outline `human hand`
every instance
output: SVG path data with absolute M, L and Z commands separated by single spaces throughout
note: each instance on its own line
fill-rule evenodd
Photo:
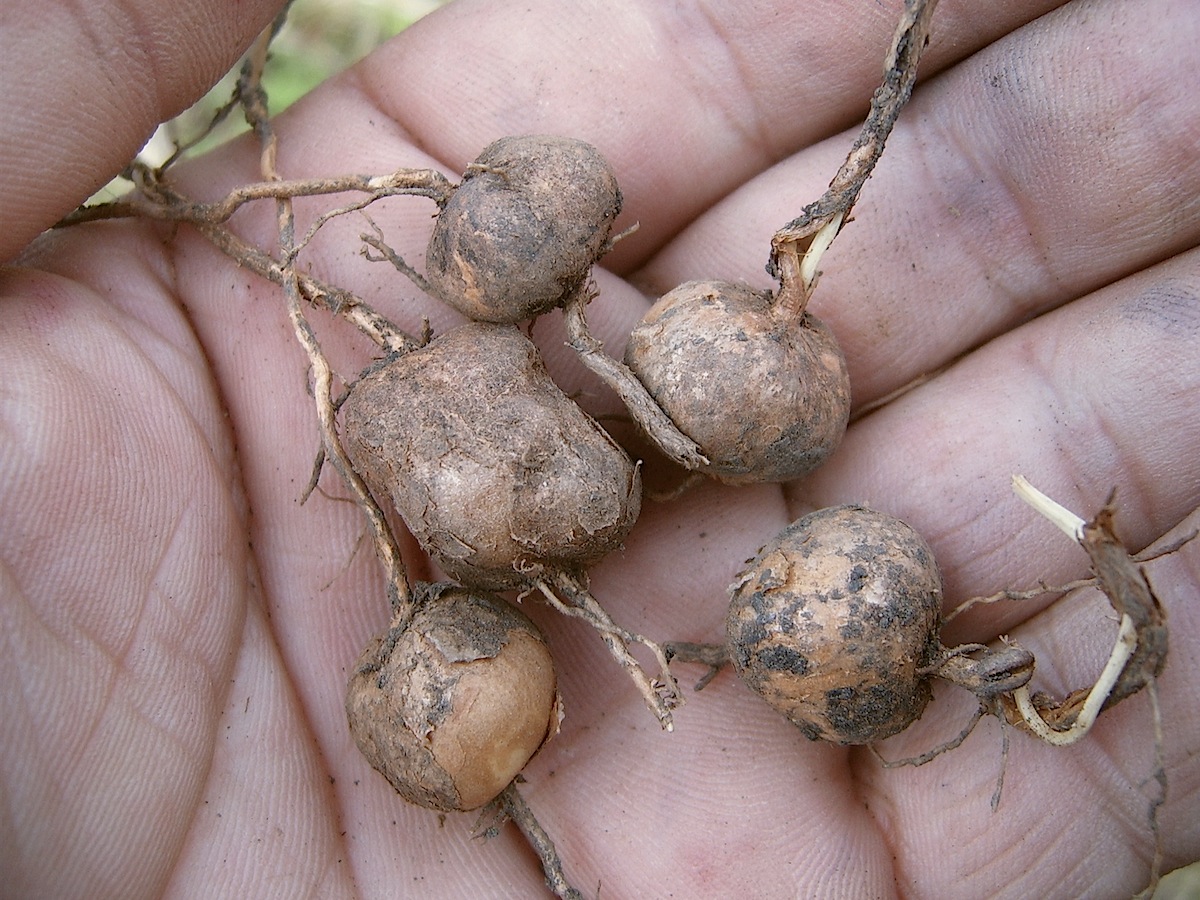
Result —
M 6 619 L 0 739 L 5 811 L 2 891 L 14 896 L 187 895 L 537 896 L 542 874 L 514 835 L 471 841 L 471 815 L 443 817 L 404 804 L 353 748 L 342 711 L 342 687 L 360 649 L 389 615 L 360 515 L 328 471 L 316 496 L 300 505 L 318 438 L 304 370 L 277 288 L 233 266 L 186 226 L 109 222 L 44 236 L 0 276 L 3 355 L 2 604 Z M 708 483 L 669 503 L 648 503 L 625 548 L 595 568 L 592 586 L 617 621 L 660 640 L 719 640 L 729 581 L 758 546 L 808 508 L 857 500 L 904 518 L 930 540 L 944 571 L 947 602 L 1084 575 L 1086 558 L 1009 494 L 1014 471 L 1086 517 L 1119 485 L 1122 534 L 1133 547 L 1200 525 L 1196 353 L 1200 226 L 1195 16 L 1184 2 L 1062 4 L 981 4 L 941 6 L 916 90 L 848 226 L 827 255 L 811 308 L 838 334 L 861 410 L 929 372 L 934 376 L 855 422 L 833 460 L 801 484 L 734 489 Z M 1013 734 L 1000 810 L 988 806 L 1001 763 L 997 722 L 988 719 L 960 748 L 919 769 L 884 770 L 867 750 L 812 744 L 725 673 L 677 712 L 675 733 L 663 734 L 592 632 L 527 600 L 557 655 L 567 715 L 562 731 L 527 768 L 524 792 L 582 891 L 603 896 L 1122 896 L 1145 884 L 1153 841 L 1146 824 L 1155 762 L 1149 703 L 1141 695 L 1105 713 L 1084 742 L 1062 750 Z M 276 120 L 286 178 L 435 165 L 456 174 L 487 142 L 505 133 L 560 132 L 595 142 L 617 171 L 635 232 L 606 259 L 588 321 L 614 355 L 652 297 L 691 277 L 741 278 L 763 287 L 770 234 L 824 190 L 865 110 L 898 11 L 890 4 L 838 5 L 804 18 L 790 6 L 628 10 L 457 2 Z M 1159 684 L 1170 795 L 1159 819 L 1169 867 L 1200 856 L 1196 702 L 1200 551 L 1194 544 L 1149 566 L 1171 626 L 1171 654 Z M 1049 603 L 981 606 L 957 620 L 946 642 L 1012 636 L 1038 655 L 1037 685 L 1058 693 L 1090 682 L 1116 631 L 1104 598 L 1084 591 Z M 327 281 L 351 288 L 413 331 L 426 314 L 437 331 L 457 321 L 383 266 L 358 257 L 360 222 L 344 216 L 325 227 L 300 260 Z M 920 753 L 958 732 L 975 700 L 947 688 L 914 726 L 879 749 L 889 759 Z M 617 413 L 616 403 L 571 357 L 556 314 L 534 328 L 558 382 L 596 415 Z M 209 199 L 258 176 L 257 148 L 246 140 L 179 172 L 188 193 Z M 391 245 L 419 264 L 432 208 L 403 197 L 371 208 Z M 371 347 L 342 323 L 314 313 L 327 354 L 350 377 L 368 360 Z M 65 180 L 57 197 L 34 196 L 32 220 L 47 225 L 91 189 Z M 261 246 L 273 245 L 273 209 L 243 211 L 232 225 Z M 220 9 L 225 57 L 252 32 Z M 82 131 L 61 138 L 71 161 L 91 157 L 96 138 Z M 410 546 L 412 577 L 436 577 Z M 296 201 L 302 223 L 329 202 Z

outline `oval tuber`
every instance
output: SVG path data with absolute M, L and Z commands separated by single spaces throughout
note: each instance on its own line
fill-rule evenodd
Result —
M 527 585 L 540 570 L 579 572 L 621 544 L 640 511 L 641 481 L 638 467 L 599 425 L 552 382 L 532 342 L 514 327 L 470 322 L 440 336 L 421 349 L 391 359 L 355 383 L 343 407 L 345 449 L 373 489 L 385 491 L 421 547 L 454 579 L 476 588 L 497 589 Z

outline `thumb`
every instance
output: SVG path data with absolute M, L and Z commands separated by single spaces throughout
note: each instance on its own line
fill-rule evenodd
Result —
M 148 139 L 156 125 L 192 104 L 225 72 L 283 5 L 279 0 L 185 0 L 165 6 L 148 0 L 78 4 L 59 0 L 35 4 L 14 0 L 0 0 L 0 21 L 5 22 L 0 63 L 0 183 L 6 187 L 0 198 L 0 261 L 10 260 L 31 240 L 115 176 Z

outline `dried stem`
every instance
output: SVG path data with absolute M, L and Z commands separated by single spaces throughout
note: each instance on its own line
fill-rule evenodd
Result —
M 58 228 L 119 214 L 190 223 L 216 247 L 240 265 L 281 286 L 284 282 L 284 263 L 238 237 L 224 225 L 222 215 L 207 215 L 205 204 L 198 204 L 176 191 L 151 168 L 135 163 L 136 190 L 129 198 L 100 206 L 82 208 L 58 223 Z M 388 352 L 406 352 L 421 346 L 421 342 L 404 332 L 350 291 L 329 285 L 309 275 L 294 273 L 301 296 L 308 302 L 343 317 Z M 277 202 L 295 195 L 289 192 L 306 183 L 281 181 L 262 182 L 250 187 L 261 188 L 253 199 L 275 198 Z M 293 247 L 292 256 L 302 247 L 302 243 Z M 311 238 L 312 228 L 304 241 Z M 327 221 L 331 214 L 318 221 Z
M 1067 535 L 1077 542 L 1082 542 L 1083 530 L 1086 523 L 1084 519 L 1064 507 L 1033 486 L 1023 475 L 1017 474 L 1012 476 L 1012 485 L 1014 493 Z
M 58 223 L 59 227 L 106 219 L 136 217 L 175 221 L 198 225 L 218 225 L 227 221 L 243 206 L 253 201 L 354 192 L 362 192 L 369 195 L 364 203 L 336 211 L 325 218 L 353 210 L 387 197 L 405 195 L 424 196 L 442 204 L 454 190 L 454 185 L 439 172 L 429 169 L 400 169 L 385 175 L 349 174 L 315 179 L 265 181 L 239 186 L 215 202 L 205 203 L 181 198 L 169 205 L 164 205 L 158 196 L 144 192 L 147 185 L 163 183 L 159 172 L 141 163 L 134 162 L 127 173 L 135 185 L 135 190 L 128 195 L 112 201 L 78 208 Z
M 354 469 L 342 447 L 337 431 L 332 371 L 304 311 L 299 280 L 295 267 L 296 252 L 294 214 L 290 195 L 280 195 L 277 199 L 277 220 L 281 260 L 278 265 L 288 313 L 296 337 L 308 356 L 313 378 L 313 395 L 322 435 L 323 452 L 352 492 L 371 529 L 377 553 L 386 570 L 388 596 L 393 612 L 393 626 L 402 628 L 412 616 L 411 593 L 399 548 L 389 526 L 362 479 Z M 273 30 L 261 34 L 248 55 L 238 82 L 238 93 L 247 119 L 261 144 L 260 170 L 267 183 L 281 184 L 276 165 L 278 141 L 269 117 L 267 98 L 261 86 L 261 76 Z
M 671 641 L 664 644 L 667 658 L 672 662 L 695 663 L 706 666 L 709 670 L 693 685 L 693 690 L 698 692 L 704 689 L 730 661 L 728 646 L 724 643 L 700 643 L 680 641 Z
M 676 426 L 628 367 L 604 353 L 601 343 L 591 335 L 587 327 L 585 308 L 591 297 L 586 289 L 580 289 L 563 306 L 564 321 L 570 345 L 578 355 L 582 363 L 615 391 L 624 403 L 630 414 L 667 456 L 679 464 L 693 470 L 705 467 L 710 463 L 697 444 Z
M 597 599 L 573 577 L 564 573 L 557 573 L 544 578 L 534 579 L 533 584 L 559 613 L 585 620 L 597 630 L 614 659 L 624 668 L 637 687 L 648 707 L 666 731 L 673 731 L 672 711 L 684 702 L 669 666 L 669 656 L 665 648 L 652 640 L 617 626 Z M 639 642 L 654 654 L 660 669 L 658 677 L 652 681 L 629 650 L 629 645 Z
M 1088 522 L 1039 491 L 1020 475 L 1013 475 L 1014 492 L 1079 544 L 1089 556 L 1095 581 L 1121 619 L 1118 636 L 1105 667 L 1092 688 L 1072 694 L 1059 704 L 1039 708 L 1025 686 L 1014 692 L 1011 699 L 1022 722 L 1036 735 L 1054 746 L 1076 743 L 1092 726 L 1100 712 L 1153 682 L 1164 666 L 1167 650 L 1167 628 L 1163 611 L 1145 573 L 1117 537 L 1114 529 L 1115 503 L 1113 494 L 1092 520 Z
M 906 0 L 904 13 L 895 33 L 885 61 L 883 82 L 873 95 L 870 111 L 849 154 L 822 197 L 804 208 L 800 216 L 777 231 L 772 239 L 772 251 L 768 269 L 781 280 L 776 302 L 780 314 L 797 318 L 803 314 L 816 282 L 821 257 L 847 222 L 863 186 L 877 163 L 900 112 L 911 94 L 921 54 L 928 41 L 931 20 L 937 0 Z
M 294 278 L 300 296 L 315 307 L 327 310 L 343 317 L 388 353 L 406 353 L 421 346 L 421 342 L 397 327 L 363 300 L 347 290 L 329 285 L 311 276 L 296 272 L 293 266 L 287 266 L 258 248 L 239 238 L 225 226 L 196 225 L 197 229 L 215 246 L 240 265 L 282 287 L 288 278 Z
M 1057 746 L 1066 746 L 1077 742 L 1089 731 L 1121 675 L 1137 644 L 1137 634 L 1131 619 L 1125 615 L 1121 621 L 1117 640 L 1102 672 L 1088 693 L 1086 699 L 1071 725 L 1064 730 L 1055 729 L 1045 720 L 1034 705 L 1026 685 L 1013 692 L 1013 698 L 1024 722 L 1035 735 L 1047 743 Z
M 539 858 L 548 887 L 556 896 L 565 900 L 583 900 L 583 894 L 571 885 L 565 875 L 561 859 L 551 838 L 538 821 L 513 782 L 493 802 L 505 818 L 509 819 L 516 825 Z

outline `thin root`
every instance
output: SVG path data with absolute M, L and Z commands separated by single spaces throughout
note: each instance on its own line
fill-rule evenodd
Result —
M 584 895 L 570 884 L 563 869 L 562 861 L 551 838 L 542 827 L 518 790 L 514 781 L 485 809 L 480 821 L 489 815 L 494 817 L 484 833 L 490 836 L 496 832 L 504 820 L 511 820 L 518 828 L 540 860 L 547 886 L 556 896 L 565 900 L 583 900 Z
M 374 234 L 360 234 L 360 239 L 364 243 L 378 251 L 381 255 L 377 257 L 371 256 L 365 247 L 362 254 L 367 260 L 372 262 L 383 261 L 390 262 L 396 270 L 403 274 L 419 288 L 430 296 L 434 296 L 434 292 L 429 282 L 414 268 L 409 264 L 392 248 L 384 242 L 382 233 L 372 220 L 368 219 Z
M 917 756 L 891 760 L 885 759 L 873 744 L 868 747 L 884 768 L 889 769 L 910 766 L 922 766 L 945 753 L 955 749 L 960 746 L 973 731 L 987 711 L 986 705 L 979 704 L 970 720 L 958 735 Z
M 336 429 L 336 410 L 333 392 L 333 372 L 305 315 L 296 268 L 295 221 L 290 197 L 284 196 L 276 200 L 279 241 L 281 255 L 280 276 L 288 313 L 296 338 L 308 355 L 313 381 L 313 395 L 323 440 L 324 453 L 352 492 L 371 529 L 377 553 L 385 568 L 394 624 L 406 623 L 413 613 L 410 589 L 398 545 L 381 511 L 343 449 Z M 261 144 L 260 167 L 263 177 L 269 182 L 280 181 L 276 168 L 277 138 L 269 118 L 266 95 L 261 88 L 262 67 L 265 63 L 269 38 L 260 37 L 244 65 L 238 88 L 245 114 Z
M 656 717 L 665 731 L 673 731 L 672 710 L 681 705 L 683 700 L 669 665 L 669 655 L 664 647 L 641 635 L 628 631 L 617 626 L 596 598 L 573 578 L 564 574 L 553 575 L 553 587 L 540 577 L 533 584 L 560 613 L 585 620 L 597 630 L 614 659 L 624 668 L 642 695 L 647 706 Z M 629 650 L 629 644 L 640 643 L 653 653 L 659 665 L 659 677 L 652 680 Z

